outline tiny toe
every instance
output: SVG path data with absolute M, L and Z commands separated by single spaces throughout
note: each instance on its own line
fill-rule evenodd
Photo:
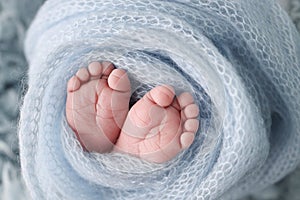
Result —
M 80 81 L 85 82 L 89 80 L 90 76 L 88 70 L 86 68 L 82 68 L 78 70 L 76 74 L 76 75 L 79 79 Z
M 158 86 L 154 88 L 149 92 L 148 92 L 146 96 L 152 101 L 153 101 L 160 106 L 164 107 L 168 106 L 173 102 L 175 94 L 174 88 L 170 86 L 166 85 L 161 85 L 163 86 Z
M 185 132 L 181 135 L 180 140 L 180 141 L 182 149 L 186 149 L 187 148 L 193 143 L 195 136 L 195 134 L 190 132 Z
M 180 104 L 181 108 L 183 108 L 190 104 L 192 104 L 194 101 L 193 97 L 190 93 L 186 92 L 182 93 L 178 98 L 179 106 Z
M 110 62 L 109 61 L 105 61 L 99 64 L 103 65 L 102 66 L 102 70 L 103 68 L 102 72 L 102 76 L 104 76 L 101 78 L 105 78 L 109 76 L 109 75 L 113 70 L 114 69 L 115 69 L 114 65 Z
M 93 76 L 100 76 L 102 72 L 102 65 L 98 62 L 93 62 L 89 64 L 88 69 L 88 70 L 92 77 Z
M 67 90 L 68 92 L 72 92 L 77 90 L 79 89 L 81 84 L 80 85 L 80 80 L 75 76 L 74 76 L 68 81 Z
M 109 74 L 108 81 L 109 87 L 113 89 L 114 90 L 124 92 L 130 91 L 130 83 L 129 79 L 125 70 L 121 69 L 114 69 L 110 75 Z
M 199 109 L 197 105 L 195 104 L 191 104 L 187 106 L 184 108 L 184 113 L 187 118 L 193 118 L 197 117 L 199 113 Z
M 199 120 L 195 119 L 188 119 L 184 124 L 184 130 L 190 132 L 194 132 L 194 133 L 198 130 L 199 124 Z

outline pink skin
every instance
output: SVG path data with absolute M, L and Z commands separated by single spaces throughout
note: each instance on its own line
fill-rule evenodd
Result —
M 130 94 L 130 82 L 125 71 L 121 69 L 115 69 L 111 63 L 107 62 L 100 63 L 94 62 L 89 65 L 88 69 L 82 68 L 68 81 L 68 93 L 66 105 L 66 114 L 68 123 L 73 130 L 84 149 L 90 152 L 94 152 L 103 153 L 112 151 L 126 153 L 139 157 L 150 162 L 161 163 L 165 162 L 173 158 L 181 151 L 189 147 L 194 140 L 194 135 L 198 129 L 199 123 L 197 117 L 199 113 L 198 107 L 194 102 L 193 97 L 188 93 L 182 93 L 179 97 L 175 97 L 174 89 L 170 86 L 164 85 L 156 87 L 150 91 L 131 108 L 128 113 L 128 109 Z
M 198 106 L 194 102 L 193 97 L 188 93 L 182 93 L 179 97 L 174 99 L 175 95 L 174 89 L 170 86 L 165 85 L 161 86 L 157 86 L 149 92 L 132 107 L 129 112 L 122 129 L 114 150 L 131 154 L 151 162 L 162 163 L 174 158 L 179 152 L 189 147 L 192 143 L 194 139 L 195 133 L 198 129 L 199 121 L 196 119 L 199 113 Z
M 85 150 L 92 152 L 97 152 L 101 153 L 110 152 L 119 135 L 120 130 L 123 124 L 128 112 L 130 96 L 130 82 L 125 71 L 121 69 L 114 69 L 113 63 L 105 62 L 101 63 L 93 62 L 86 68 L 82 68 L 69 80 L 67 88 L 68 92 L 66 106 L 66 114 L 67 120 L 70 126 L 75 132 L 78 139 Z

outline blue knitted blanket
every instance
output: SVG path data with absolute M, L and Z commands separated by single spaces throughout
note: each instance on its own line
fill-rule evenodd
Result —
M 23 176 L 33 199 L 98 199 L 237 199 L 261 189 L 281 179 L 298 165 L 300 160 L 300 38 L 294 25 L 278 4 L 270 0 L 150 0 L 49 0 L 41 8 L 30 28 L 26 39 L 25 52 L 30 65 L 29 72 L 28 91 L 24 99 L 20 122 L 20 153 Z M 167 163 L 161 164 L 149 163 L 127 155 L 114 153 L 102 154 L 88 153 L 83 150 L 65 120 L 66 82 L 81 67 L 95 60 L 109 60 L 118 67 L 126 69 L 132 82 L 132 99 L 138 99 L 152 87 L 162 84 L 172 85 L 178 94 L 184 91 L 191 92 L 200 108 L 200 127 L 192 146 Z

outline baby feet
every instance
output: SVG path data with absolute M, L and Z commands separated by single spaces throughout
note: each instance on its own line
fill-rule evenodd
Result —
M 121 69 L 115 69 L 112 63 L 108 62 L 93 62 L 86 68 L 82 68 L 69 80 L 67 88 L 66 114 L 67 120 L 70 126 L 74 131 L 83 148 L 90 152 L 92 151 L 101 153 L 108 152 L 111 150 L 118 137 L 129 109 L 130 91 L 130 82 L 125 71 Z
M 198 106 L 194 103 L 193 97 L 188 93 L 182 93 L 179 97 L 174 99 L 175 95 L 174 88 L 164 85 L 162 86 L 157 86 L 149 92 L 131 108 L 126 119 L 115 147 L 113 148 L 117 151 L 125 152 L 139 157 L 150 162 L 161 163 L 165 162 L 175 157 L 180 151 L 189 147 L 193 142 L 195 133 L 198 130 L 199 122 L 196 118 L 198 116 L 199 112 Z
M 121 69 L 115 69 L 112 63 L 106 62 L 99 63 L 94 61 L 87 68 L 82 68 L 68 81 L 68 93 L 66 105 L 66 115 L 68 123 L 73 130 L 84 149 L 101 153 L 110 152 L 114 146 L 113 150 L 130 154 L 151 162 L 162 163 L 174 158 L 180 151 L 189 147 L 192 143 L 199 124 L 197 117 L 199 113 L 198 107 L 194 102 L 193 97 L 188 93 L 182 93 L 179 97 L 175 97 L 174 89 L 170 86 L 165 85 L 156 87 L 150 91 L 141 99 L 133 105 L 128 113 L 130 94 L 130 82 L 125 71 Z

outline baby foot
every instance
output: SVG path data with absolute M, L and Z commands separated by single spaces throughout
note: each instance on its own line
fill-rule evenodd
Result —
M 74 131 L 78 139 L 85 150 L 102 153 L 110 151 L 118 137 L 128 112 L 130 96 L 130 82 L 125 71 L 121 69 L 115 69 L 112 63 L 108 62 L 93 62 L 86 68 L 82 68 L 69 80 L 67 88 L 66 114 L 67 120 L 70 126 Z
M 131 108 L 128 114 L 115 147 L 114 148 L 115 151 L 125 152 L 139 157 L 150 162 L 163 163 L 173 158 L 182 150 L 187 148 L 192 144 L 194 137 L 199 125 L 199 121 L 195 118 L 198 116 L 199 112 L 198 106 L 194 102 L 193 97 L 188 93 L 182 93 L 179 97 L 174 99 L 175 93 L 172 87 L 164 85 L 156 87 L 149 92 Z

